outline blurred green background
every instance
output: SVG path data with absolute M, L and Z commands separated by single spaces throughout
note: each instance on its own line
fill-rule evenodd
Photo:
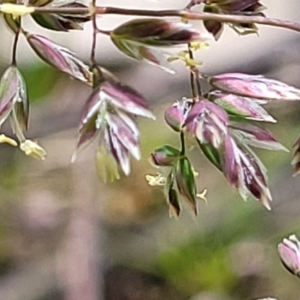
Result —
M 31 105 L 31 116 L 28 137 L 37 139 L 47 151 L 49 157 L 42 162 L 26 157 L 17 149 L 0 144 L 0 300 L 158 300 L 162 299 L 183 300 L 202 300 L 253 299 L 271 296 L 280 299 L 299 300 L 300 282 L 282 267 L 277 252 L 277 244 L 285 237 L 293 233 L 300 235 L 299 177 L 293 178 L 290 163 L 293 153 L 292 146 L 300 131 L 300 103 L 271 103 L 266 108 L 279 122 L 268 127 L 291 152 L 287 153 L 262 151 L 257 152 L 269 171 L 269 181 L 274 200 L 270 212 L 251 199 L 245 203 L 214 167 L 207 162 L 198 149 L 190 148 L 190 155 L 199 174 L 197 181 L 199 191 L 208 188 L 207 203 L 199 202 L 199 216 L 195 218 L 185 210 L 178 220 L 170 219 L 162 190 L 148 186 L 144 176 L 158 172 L 148 162 L 149 153 L 163 142 L 178 146 L 178 137 L 163 123 L 163 110 L 172 102 L 190 94 L 188 71 L 179 63 L 175 63 L 176 75 L 171 76 L 153 67 L 138 64 L 114 50 L 107 39 L 99 39 L 99 63 L 118 75 L 120 79 L 145 95 L 157 117 L 156 122 L 140 119 L 139 123 L 142 134 L 142 161 L 134 161 L 131 176 L 113 184 L 104 185 L 97 178 L 94 159 L 96 144 L 81 152 L 76 163 L 70 164 L 76 141 L 76 128 L 82 108 L 90 92 L 89 88 L 47 66 L 31 53 L 24 42 L 19 49 L 19 64 L 28 86 Z M 211 48 L 198 52 L 197 57 L 205 62 L 202 68 L 204 73 L 243 72 L 264 74 L 300 87 L 300 35 L 281 30 L 263 28 L 259 36 L 238 37 L 227 28 L 225 36 L 217 43 L 212 43 Z M 45 31 L 46 35 L 71 47 L 73 51 L 78 51 L 87 62 L 89 54 L 88 26 L 85 32 L 70 37 Z M 271 1 L 261 1 L 270 7 L 270 14 L 300 21 L 298 1 L 285 1 L 286 5 L 276 4 Z M 1 50 L 0 57 L 1 73 L 9 64 L 9 56 L 12 38 L 1 20 L 0 31 Z M 149 1 L 153 7 L 160 7 L 162 1 Z M 2 131 L 11 134 L 8 124 L 4 124 Z M 29 22 L 25 24 L 34 31 L 39 30 Z M 101 19 L 104 27 L 106 21 Z

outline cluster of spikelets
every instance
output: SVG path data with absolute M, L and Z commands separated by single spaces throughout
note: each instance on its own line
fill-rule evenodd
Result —
M 266 208 L 270 209 L 269 203 L 272 199 L 267 182 L 266 169 L 253 151 L 253 147 L 275 150 L 286 150 L 270 132 L 257 125 L 257 122 L 275 122 L 262 105 L 271 100 L 300 100 L 300 90 L 275 80 L 259 76 L 235 73 L 212 76 L 202 76 L 201 80 L 207 81 L 211 86 L 211 90 L 205 94 L 177 101 L 165 111 L 165 119 L 168 125 L 182 136 L 188 135 L 193 137 L 206 157 L 224 174 L 230 185 L 238 190 L 242 197 L 246 199 L 249 194 L 261 202 Z M 137 91 L 122 83 L 114 76 L 104 69 L 94 64 L 90 66 L 81 61 L 74 53 L 43 36 L 29 33 L 21 25 L 20 17 L 5 13 L 4 18 L 5 22 L 16 35 L 22 34 L 30 46 L 40 58 L 57 69 L 90 86 L 92 91 L 86 102 L 79 124 L 79 135 L 75 152 L 72 159 L 74 161 L 79 150 L 98 138 L 99 146 L 96 155 L 102 178 L 107 182 L 120 178 L 119 169 L 127 176 L 130 172 L 130 155 L 140 160 L 139 133 L 136 117 L 154 118 L 145 99 Z M 204 34 L 197 31 L 190 24 L 158 19 L 136 19 L 125 23 L 106 33 L 110 36 L 112 43 L 126 55 L 140 61 L 145 61 L 170 71 L 168 58 L 160 48 L 204 42 L 213 37 L 217 40 L 224 26 L 219 22 L 205 21 L 204 25 L 209 32 Z M 185 199 L 191 206 L 193 211 L 197 215 L 197 197 L 205 198 L 204 194 L 197 194 L 195 175 L 192 164 L 186 154 L 185 149 L 178 149 L 164 144 L 152 153 L 152 159 L 155 165 L 165 169 L 164 176 L 148 179 L 154 184 L 164 185 L 168 202 L 174 215 L 178 216 L 181 209 L 180 198 Z M 11 66 L 2 75 L 0 86 L 0 127 L 7 118 L 18 140 L 20 148 L 28 155 L 43 159 L 47 153 L 37 143 L 26 138 L 24 134 L 28 126 L 29 106 L 26 84 L 14 58 Z M 247 1 L 203 0 L 194 4 L 204 4 L 203 11 L 222 14 L 261 15 L 264 8 L 258 0 Z M 80 23 L 90 20 L 90 15 L 43 14 L 35 13 L 31 16 L 40 25 L 52 30 L 63 31 L 81 28 Z M 77 2 L 58 2 L 37 0 L 28 2 L 34 7 L 41 6 L 51 6 L 68 8 L 85 7 Z M 256 32 L 257 28 L 250 24 L 229 24 L 237 31 L 244 33 Z M 300 168 L 300 140 L 296 142 L 297 149 L 293 162 L 297 173 Z M 15 146 L 18 142 L 1 134 L 0 142 L 7 142 Z M 184 60 L 193 73 L 195 66 L 194 62 Z
M 211 84 L 212 88 L 206 95 L 195 100 L 189 99 L 183 99 L 176 102 L 165 111 L 165 119 L 169 126 L 174 130 L 193 137 L 206 157 L 224 174 L 230 185 L 238 190 L 241 196 L 245 199 L 250 195 L 262 203 L 266 208 L 270 209 L 271 194 L 267 182 L 266 170 L 259 158 L 254 154 L 253 148 L 260 148 L 270 150 L 286 150 L 269 131 L 265 129 L 258 123 L 271 122 L 276 122 L 274 118 L 261 106 L 271 100 L 300 100 L 300 90 L 278 81 L 259 76 L 236 73 L 230 73 L 205 78 Z M 155 150 L 152 154 L 153 161 L 156 166 L 166 167 L 170 170 L 167 177 L 169 203 L 178 216 L 180 210 L 178 200 L 174 205 L 174 187 L 182 198 L 192 204 L 195 212 L 197 194 L 196 189 L 195 176 L 188 158 L 178 149 L 166 145 Z M 293 162 L 296 167 L 296 172 L 299 172 L 298 149 Z

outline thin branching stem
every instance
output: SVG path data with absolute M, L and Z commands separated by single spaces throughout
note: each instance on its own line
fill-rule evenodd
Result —
M 93 12 L 91 17 L 92 19 L 92 29 L 93 27 L 92 41 L 91 54 L 90 58 L 91 64 L 92 66 L 96 66 L 95 53 L 96 50 L 97 36 L 98 31 L 96 19 L 97 16 L 95 12 L 96 0 L 92 0 L 91 7 L 92 5 Z
M 185 138 L 184 133 L 182 130 L 180 133 L 181 150 L 180 154 L 182 155 L 180 156 L 184 156 L 185 154 Z
M 108 37 L 111 33 L 111 31 L 109 30 L 105 30 L 98 28 L 97 29 L 97 33 L 104 34 L 104 35 L 108 35 Z
M 197 93 L 195 87 L 195 81 L 194 74 L 190 69 L 190 82 L 191 90 L 193 101 L 194 102 L 195 102 L 197 97 Z
M 190 66 L 190 81 L 192 92 L 192 94 L 194 102 L 202 95 L 202 91 L 200 81 L 200 75 L 198 69 L 194 66 Z M 194 54 L 192 48 L 192 46 L 189 42 L 188 47 L 189 60 L 194 61 Z
M 193 100 L 193 102 L 196 102 L 199 97 L 202 94 L 201 89 L 200 83 L 197 77 L 198 73 L 196 68 L 194 66 L 190 66 L 190 83 Z M 194 56 L 192 48 L 192 46 L 189 42 L 188 47 L 188 52 L 189 58 L 192 62 L 194 60 Z
M 256 24 L 265 25 L 284 28 L 299 32 L 300 32 L 300 23 L 284 20 L 273 18 L 269 18 L 262 16 L 244 16 L 240 15 L 220 14 L 211 13 L 203 12 L 188 12 L 185 10 L 158 10 L 160 11 L 137 9 L 129 9 L 113 7 L 107 7 L 97 6 L 95 9 L 95 13 L 98 15 L 110 14 L 123 15 L 142 16 L 157 17 L 176 17 L 183 18 L 191 20 L 212 20 L 227 23 L 241 23 Z M 35 7 L 35 13 L 55 13 L 78 14 L 86 14 L 90 13 L 90 8 L 81 8 L 73 7 L 75 8 L 59 7 Z
M 12 65 L 16 65 L 17 48 L 17 47 L 20 34 L 20 30 L 18 30 L 15 34 L 13 45 L 12 52 Z
M 194 104 L 197 100 L 202 94 L 200 83 L 198 77 L 198 71 L 196 67 L 192 65 L 190 65 L 190 82 L 193 100 Z M 188 43 L 188 52 L 189 58 L 191 62 L 194 62 L 194 55 L 192 45 L 191 43 Z M 195 4 L 196 1 L 195 0 L 191 0 L 189 4 L 187 5 L 186 10 L 189 11 L 190 11 L 191 7 Z M 187 23 L 188 23 L 188 20 L 186 19 L 183 20 Z
M 195 69 L 195 77 L 197 78 L 195 78 L 198 94 L 200 96 L 202 96 L 202 90 L 200 82 L 200 76 L 199 72 L 197 68 L 193 68 Z
M 93 86 L 94 88 L 104 81 L 104 78 L 101 69 L 98 67 L 96 59 L 97 34 L 100 33 L 104 33 L 104 31 L 100 30 L 97 25 L 97 21 L 96 6 L 96 0 L 92 0 L 91 4 L 90 13 L 91 11 L 92 28 L 93 32 L 92 37 L 92 42 L 90 59 L 91 63 L 91 69 L 93 73 Z

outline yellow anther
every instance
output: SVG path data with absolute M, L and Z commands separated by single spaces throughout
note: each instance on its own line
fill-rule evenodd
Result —
M 0 137 L 0 143 L 5 143 L 9 144 L 13 146 L 17 146 L 17 143 L 14 139 L 10 138 L 3 134 L 1 134 Z
M 196 195 L 196 197 L 202 200 L 207 204 L 207 200 L 206 197 L 207 193 L 207 189 L 204 189 L 201 193 Z
M 26 140 L 20 144 L 20 148 L 26 155 L 31 156 L 36 159 L 43 160 L 45 159 L 46 155 L 46 151 L 40 146 L 35 142 L 30 140 Z
M 145 176 L 145 177 L 147 181 L 150 186 L 164 186 L 166 183 L 166 177 L 162 174 L 157 173 L 159 174 L 155 175 L 149 175 L 149 174 Z

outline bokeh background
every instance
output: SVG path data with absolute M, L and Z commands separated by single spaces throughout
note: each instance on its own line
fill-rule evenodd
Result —
M 199 216 L 195 218 L 185 210 L 178 220 L 168 218 L 168 209 L 161 189 L 147 186 L 145 175 L 158 172 L 148 162 L 149 153 L 163 142 L 178 146 L 178 137 L 163 123 L 163 110 L 174 101 L 190 94 L 187 69 L 180 63 L 173 63 L 177 75 L 171 75 L 151 66 L 137 63 L 118 52 L 106 37 L 99 37 L 97 55 L 98 62 L 119 76 L 121 80 L 140 91 L 148 99 L 158 121 L 140 120 L 143 159 L 139 162 L 132 161 L 133 168 L 131 176 L 113 184 L 104 185 L 97 178 L 94 159 L 95 147 L 84 150 L 75 164 L 70 163 L 76 140 L 76 128 L 82 108 L 90 92 L 89 88 L 68 78 L 39 60 L 22 39 L 18 52 L 18 63 L 28 85 L 31 104 L 31 118 L 28 136 L 37 139 L 48 152 L 47 160 L 41 162 L 25 157 L 19 150 L 5 145 L 0 145 L 0 300 L 150 300 L 170 299 L 175 300 L 206 300 L 249 299 L 271 296 L 284 300 L 299 300 L 300 281 L 292 276 L 282 267 L 277 254 L 277 244 L 292 232 L 300 235 L 300 195 L 299 177 L 293 178 L 291 164 L 292 153 L 258 152 L 269 171 L 270 186 L 273 196 L 272 211 L 266 211 L 258 202 L 251 200 L 244 202 L 228 185 L 221 174 L 203 157 L 198 149 L 191 149 L 190 155 L 199 174 L 197 181 L 199 190 L 208 189 L 208 204 L 199 202 Z M 281 29 L 260 27 L 259 35 L 240 37 L 228 28 L 219 41 L 211 43 L 210 48 L 197 52 L 197 59 L 203 61 L 202 71 L 206 73 L 241 72 L 266 75 L 300 87 L 300 34 Z M 271 103 L 266 107 L 278 120 L 278 124 L 269 127 L 286 147 L 291 148 L 300 131 L 300 103 Z M 90 25 L 86 24 L 84 32 L 65 34 L 41 30 L 27 18 L 24 25 L 32 32 L 41 32 L 76 52 L 83 60 L 88 61 L 90 42 Z M 185 7 L 187 0 L 146 0 L 142 1 L 124 0 L 101 0 L 101 5 L 155 9 Z M 261 0 L 268 7 L 267 15 L 300 22 L 300 0 L 275 1 Z M 0 19 L 0 71 L 3 72 L 10 62 L 10 54 L 13 37 Z M 127 19 L 117 16 L 99 17 L 100 27 L 110 29 Z M 10 134 L 10 128 L 5 125 L 1 131 Z

